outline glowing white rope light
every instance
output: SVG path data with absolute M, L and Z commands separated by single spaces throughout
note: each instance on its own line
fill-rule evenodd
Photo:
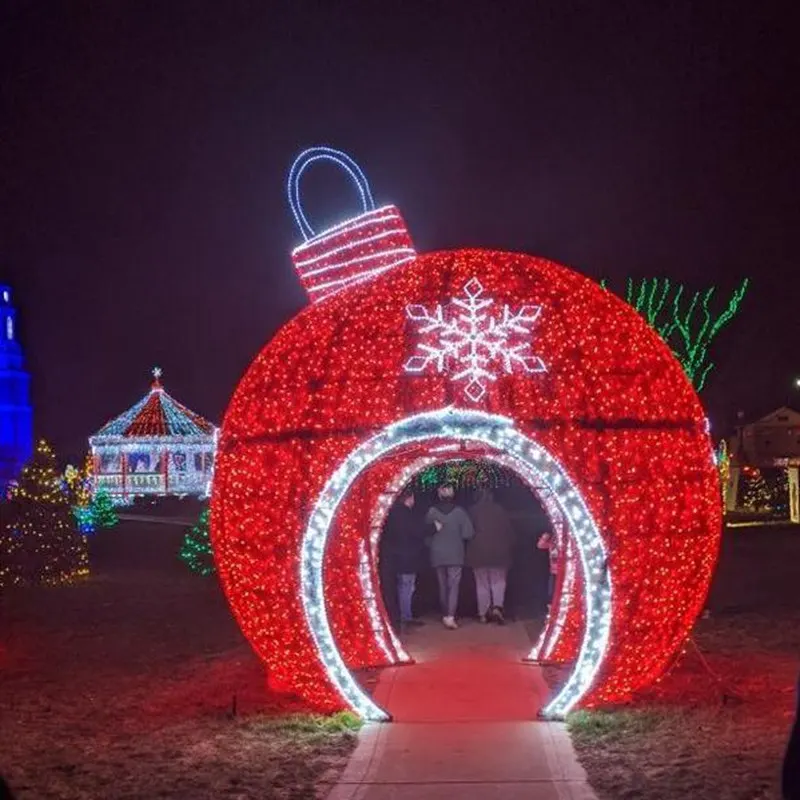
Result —
M 409 443 L 435 439 L 461 439 L 480 442 L 507 455 L 519 464 L 519 469 L 534 474 L 552 491 L 562 514 L 569 508 L 574 511 L 567 519 L 581 557 L 585 576 L 586 621 L 581 649 L 574 669 L 564 687 L 542 712 L 545 717 L 562 718 L 590 688 L 605 656 L 609 638 L 612 590 L 604 542 L 584 501 L 559 463 L 544 449 L 516 429 L 509 418 L 478 411 L 450 407 L 409 417 L 389 426 L 354 449 L 328 479 L 313 508 L 302 540 L 300 565 L 301 593 L 304 612 L 321 662 L 331 682 L 344 701 L 364 719 L 385 721 L 389 716 L 360 687 L 341 657 L 331 630 L 325 600 L 323 566 L 327 538 L 339 505 L 356 478 L 369 466 L 392 450 Z
M 299 182 L 303 173 L 309 166 L 317 161 L 324 160 L 331 161 L 340 167 L 352 178 L 358 190 L 364 212 L 372 211 L 375 207 L 368 181 L 365 175 L 359 166 L 350 156 L 343 152 L 329 147 L 314 147 L 301 152 L 294 161 L 290 170 L 287 183 L 287 189 L 290 208 L 301 232 L 306 240 L 312 238 L 315 234 L 303 211 L 300 199 Z
M 309 272 L 302 273 L 300 277 L 305 278 L 335 270 L 339 270 L 357 264 L 378 259 L 387 256 L 399 255 L 408 256 L 405 260 L 409 260 L 415 256 L 415 250 L 410 247 L 399 247 L 380 251 L 379 253 L 372 253 L 350 259 L 346 261 L 340 262 Z M 349 276 L 347 278 L 335 280 L 329 283 L 319 284 L 314 288 L 319 288 L 331 285 L 346 280 L 352 280 Z M 385 267 L 389 265 L 381 265 Z
M 402 223 L 397 227 L 391 228 L 363 239 L 359 238 L 338 247 L 324 251 L 320 254 L 304 260 L 294 259 L 295 265 L 298 269 L 311 266 L 338 253 L 393 235 L 407 231 L 398 214 L 389 214 L 382 217 L 372 218 L 354 225 L 341 233 L 350 233 L 356 229 L 382 221 L 396 221 Z M 304 250 L 318 250 L 320 245 L 328 239 L 341 235 L 327 233 L 320 237 L 295 249 L 292 253 L 293 257 Z M 315 272 L 305 270 L 304 276 L 316 274 Z
M 526 659 L 534 661 L 539 660 L 545 646 L 547 645 L 544 657 L 549 657 L 559 637 L 573 598 L 575 574 L 574 563 L 567 560 L 565 570 L 565 575 L 561 591 L 552 604 L 546 622 Z M 549 518 L 555 535 L 559 543 L 567 540 L 566 559 L 574 558 L 574 554 L 571 542 L 567 537 L 564 518 L 551 494 L 545 491 L 538 491 L 537 496 Z
M 567 545 L 565 551 L 565 564 L 563 582 L 558 596 L 552 606 L 545 625 L 526 659 L 530 661 L 545 661 L 550 658 L 563 630 L 565 622 L 575 596 L 576 570 L 574 547 L 571 540 L 567 540 Z
M 565 570 L 560 595 L 557 614 L 543 656 L 545 660 L 550 658 L 563 630 L 564 625 L 574 597 L 576 578 L 576 568 L 574 548 L 571 540 L 567 540 L 565 551 Z M 536 660 L 532 652 L 529 658 Z
M 362 540 L 359 549 L 359 578 L 363 596 L 374 636 L 387 659 L 391 662 L 395 661 L 394 655 L 389 648 L 383 636 L 384 625 L 378 610 L 376 593 L 372 578 L 372 566 L 368 546 L 366 542 Z
M 384 264 L 374 269 L 362 272 L 357 275 L 331 281 L 313 286 L 309 286 L 307 290 L 310 294 L 321 291 L 332 290 L 327 292 L 324 297 L 330 296 L 342 289 L 356 284 L 364 282 L 381 274 L 403 263 L 413 260 L 415 256 L 412 249 L 411 254 L 388 264 Z M 323 298 L 315 298 L 315 300 Z
M 540 316 L 541 306 L 523 305 L 518 311 L 512 312 L 507 304 L 503 306 L 502 317 L 490 316 L 486 311 L 495 304 L 494 300 L 483 296 L 484 289 L 478 278 L 472 277 L 463 288 L 464 297 L 453 297 L 450 304 L 452 311 L 445 315 L 441 304 L 437 304 L 432 312 L 420 304 L 411 304 L 406 307 L 407 317 L 419 326 L 419 334 L 435 333 L 438 337 L 436 345 L 418 343 L 418 353 L 409 358 L 404 365 L 406 372 L 421 373 L 433 364 L 438 373 L 449 371 L 452 363 L 458 364 L 451 380 L 468 379 L 464 392 L 473 403 L 481 400 L 486 392 L 486 381 L 496 381 L 496 375 L 486 367 L 492 362 L 499 359 L 504 373 L 511 374 L 516 367 L 528 373 L 547 372 L 543 360 L 530 352 L 529 328 Z M 525 337 L 515 345 L 514 338 Z

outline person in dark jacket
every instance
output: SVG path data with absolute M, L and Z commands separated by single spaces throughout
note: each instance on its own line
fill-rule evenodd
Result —
M 784 757 L 782 773 L 782 792 L 783 800 L 800 800 L 800 679 L 797 688 L 795 719 Z
M 507 574 L 511 563 L 515 536 L 510 517 L 504 508 L 495 501 L 490 489 L 481 489 L 476 501 L 468 511 L 475 533 L 467 548 L 467 564 L 472 567 L 475 577 L 478 612 L 481 622 L 493 621 L 504 625 L 504 604 Z
M 548 612 L 552 603 L 557 579 L 560 570 L 563 553 L 563 543 L 560 536 L 555 531 L 546 531 L 539 538 L 537 544 L 537 548 L 543 550 L 547 550 L 549 555 L 548 597 L 547 604 Z
M 426 523 L 432 527 L 432 534 L 429 538 L 431 564 L 436 569 L 444 626 L 450 629 L 457 629 L 456 615 L 460 584 L 465 557 L 465 543 L 473 537 L 474 531 L 470 518 L 464 509 L 453 502 L 454 490 L 451 485 L 442 485 L 438 489 L 439 502 L 429 509 L 426 516 Z
M 391 619 L 393 609 L 395 613 L 394 625 L 397 621 L 401 625 L 418 625 L 423 623 L 412 616 L 412 601 L 415 590 L 417 574 L 423 565 L 425 554 L 425 527 L 414 512 L 415 498 L 412 490 L 406 489 L 400 496 L 389 512 L 384 529 L 382 550 L 385 563 L 384 575 L 388 581 L 386 592 L 396 595 L 396 608 L 387 608 Z

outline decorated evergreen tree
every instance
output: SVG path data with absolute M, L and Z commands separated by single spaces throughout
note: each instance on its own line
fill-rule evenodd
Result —
M 76 531 L 68 497 L 63 489 L 53 451 L 45 441 L 40 441 L 30 462 L 25 466 L 4 510 L 2 531 L 0 531 L 0 583 L 5 585 L 34 584 L 55 585 L 69 581 L 88 573 L 88 557 L 85 537 Z
M 180 551 L 180 556 L 192 572 L 205 576 L 215 573 L 216 568 L 214 562 L 209 533 L 209 523 L 210 513 L 209 509 L 204 509 L 201 514 L 197 523 L 185 536 Z
M 748 511 L 755 512 L 762 512 L 770 510 L 772 499 L 772 494 L 767 483 L 759 469 L 750 468 L 743 471 L 742 476 L 744 485 L 742 493 L 742 507 Z
M 115 526 L 119 521 L 115 507 L 107 491 L 99 490 L 95 495 L 94 499 L 91 506 L 93 520 L 96 527 L 101 528 L 109 528 Z

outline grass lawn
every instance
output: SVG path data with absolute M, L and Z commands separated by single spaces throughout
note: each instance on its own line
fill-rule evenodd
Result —
M 123 523 L 117 528 L 99 534 L 92 547 L 94 576 L 77 586 L 50 589 L 17 590 L 0 597 L 0 769 L 21 800 L 156 798 L 323 798 L 355 745 L 352 717 L 321 719 L 266 691 L 263 670 L 238 630 L 215 578 L 195 578 L 176 558 L 182 531 L 172 526 Z
M 598 795 L 605 800 L 684 800 L 780 800 L 779 777 L 783 751 L 793 717 L 796 683 L 800 662 L 800 531 L 794 529 L 741 529 L 726 533 L 721 560 L 709 601 L 711 618 L 700 620 L 693 635 L 702 656 L 690 647 L 671 673 L 657 686 L 623 709 L 577 713 L 570 716 L 569 726 L 578 754 Z

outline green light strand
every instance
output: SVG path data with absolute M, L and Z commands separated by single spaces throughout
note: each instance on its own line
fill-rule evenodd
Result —
M 629 277 L 626 282 L 625 300 L 640 313 L 668 344 L 697 391 L 703 389 L 714 366 L 708 355 L 711 343 L 721 330 L 738 312 L 749 285 L 748 278 L 735 290 L 724 310 L 715 316 L 711 309 L 715 288 L 695 292 L 684 305 L 685 286 L 678 284 L 673 286 L 669 279 L 645 278 L 637 282 Z M 667 311 L 669 295 L 673 293 L 671 309 Z M 607 289 L 607 280 L 602 280 L 601 286 Z
M 209 525 L 210 513 L 209 509 L 204 509 L 195 525 L 186 534 L 183 540 L 179 555 L 190 570 L 202 576 L 207 576 L 212 574 L 216 571 L 209 533 Z

